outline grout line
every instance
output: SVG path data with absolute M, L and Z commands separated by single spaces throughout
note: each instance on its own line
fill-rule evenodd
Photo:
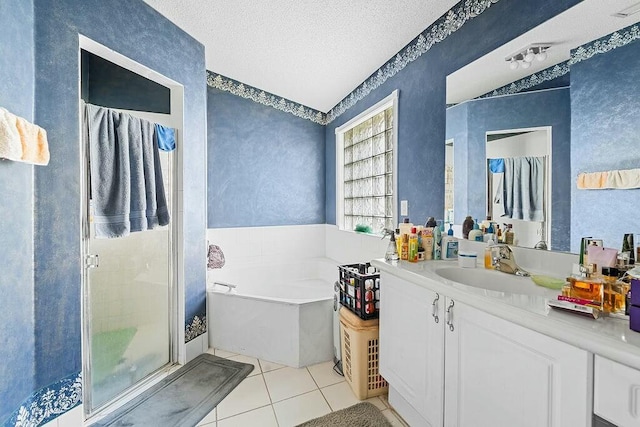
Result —
M 272 406 L 274 402 L 269 389 L 268 385 L 264 376 L 264 373 L 261 373 L 262 379 L 269 398 L 269 400 L 271 403 Z
M 216 424 L 219 421 L 228 420 L 234 417 L 241 415 L 260 409 L 265 408 L 272 405 L 266 404 L 268 405 L 264 405 L 253 408 L 230 416 L 219 419 L 218 419 L 218 415 L 216 412 Z

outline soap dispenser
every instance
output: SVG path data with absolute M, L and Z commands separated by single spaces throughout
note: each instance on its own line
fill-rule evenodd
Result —
M 494 269 L 493 260 L 492 249 L 493 251 L 492 245 L 493 247 L 496 243 L 494 239 L 493 241 L 493 237 L 490 237 L 485 248 L 484 261 L 484 265 L 486 269 Z
M 442 241 L 442 259 L 457 259 L 458 255 L 458 240 L 453 234 L 452 224 L 451 224 L 446 236 L 443 236 Z
M 469 233 L 469 240 L 472 241 L 482 241 L 483 239 L 483 235 L 482 230 L 480 230 L 477 220 L 474 223 L 473 228 Z

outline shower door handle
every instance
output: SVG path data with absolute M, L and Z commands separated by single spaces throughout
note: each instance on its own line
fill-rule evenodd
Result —
M 87 255 L 86 258 L 86 262 L 85 264 L 86 268 L 95 268 L 99 267 L 99 258 L 98 254 L 94 254 L 96 255 Z

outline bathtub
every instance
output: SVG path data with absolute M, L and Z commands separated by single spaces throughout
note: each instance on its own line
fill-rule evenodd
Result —
M 208 278 L 207 293 L 207 316 L 210 347 L 242 354 L 293 367 L 301 367 L 331 360 L 334 352 L 333 343 L 333 284 L 336 280 L 338 263 L 327 258 L 314 258 L 294 263 L 243 266 L 212 271 Z M 233 289 L 213 282 L 223 282 L 236 286 Z

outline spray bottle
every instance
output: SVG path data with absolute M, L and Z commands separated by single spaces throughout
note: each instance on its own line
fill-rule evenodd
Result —
M 386 228 L 382 231 L 384 232 L 383 239 L 388 235 L 390 236 L 390 241 L 385 254 L 385 261 L 398 261 L 399 258 L 397 250 L 397 246 L 394 231 Z

